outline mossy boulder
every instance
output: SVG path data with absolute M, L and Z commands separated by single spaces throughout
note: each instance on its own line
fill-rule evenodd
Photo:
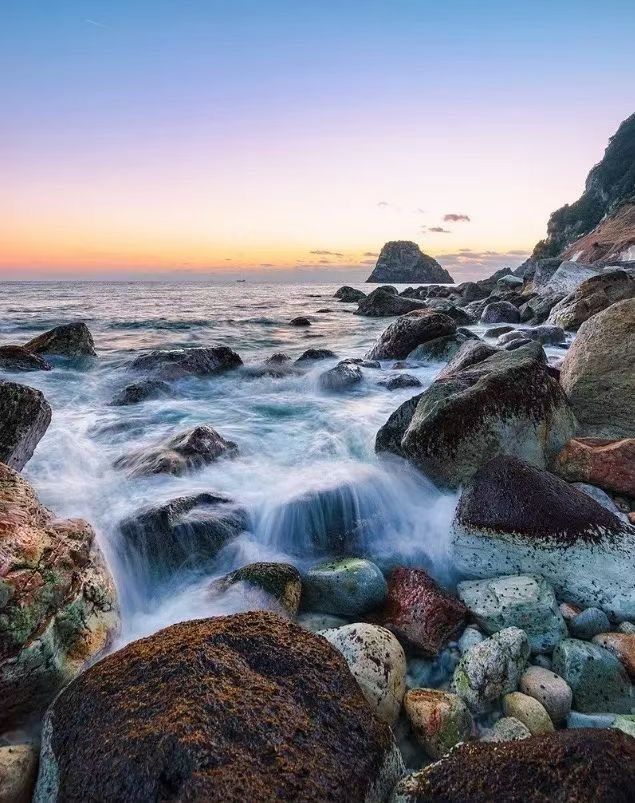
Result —
M 279 605 L 282 613 L 294 617 L 298 614 L 302 589 L 302 583 L 300 573 L 294 566 L 285 563 L 267 562 L 256 562 L 244 566 L 214 581 L 210 586 L 210 592 L 214 595 L 227 591 L 230 587 L 239 583 L 243 583 L 264 593 Z

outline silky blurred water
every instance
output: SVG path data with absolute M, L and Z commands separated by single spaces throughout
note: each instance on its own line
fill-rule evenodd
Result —
M 380 370 L 363 368 L 364 382 L 338 394 L 320 391 L 316 378 L 338 360 L 316 362 L 299 373 L 280 378 L 250 375 L 249 370 L 277 351 L 295 358 L 308 348 L 330 348 L 342 359 L 362 356 L 392 319 L 370 319 L 352 314 L 357 305 L 339 303 L 333 296 L 338 286 L 186 283 L 0 283 L 0 343 L 20 343 L 60 323 L 82 320 L 91 328 L 99 357 L 75 362 L 53 357 L 53 371 L 0 375 L 42 389 L 53 410 L 53 421 L 24 472 L 45 505 L 60 516 L 82 516 L 92 523 L 116 581 L 122 604 L 124 640 L 154 631 L 172 622 L 260 604 L 236 593 L 212 602 L 206 592 L 209 577 L 174 576 L 158 595 L 121 555 L 120 520 L 147 505 L 202 491 L 225 492 L 249 511 L 249 530 L 222 551 L 210 577 L 254 560 L 288 560 L 301 567 L 315 558 L 314 537 L 333 515 L 356 524 L 358 550 L 385 566 L 403 562 L 427 566 L 441 581 L 452 577 L 446 551 L 449 525 L 456 499 L 438 492 L 422 477 L 397 460 L 378 460 L 373 451 L 376 432 L 399 403 L 421 391 L 420 387 L 390 392 L 376 383 L 395 373 L 387 362 Z M 228 345 L 239 353 L 248 368 L 205 379 L 190 378 L 175 383 L 176 396 L 125 407 L 109 405 L 116 392 L 137 378 L 126 369 L 133 357 L 152 348 Z M 118 457 L 173 433 L 206 422 L 239 446 L 238 459 L 220 461 L 183 477 L 159 476 L 132 479 L 112 465 Z M 442 366 L 438 364 L 407 369 L 427 385 Z M 309 328 L 291 327 L 288 322 L 299 314 L 311 319 Z

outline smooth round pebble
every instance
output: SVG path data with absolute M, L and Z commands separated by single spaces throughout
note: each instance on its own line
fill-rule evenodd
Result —
M 507 695 L 503 698 L 503 711 L 507 717 L 514 717 L 523 723 L 534 736 L 553 731 L 554 727 L 553 723 L 548 713 L 543 705 L 533 697 L 520 692 L 514 692 Z
M 574 637 L 587 640 L 590 640 L 593 636 L 610 631 L 611 627 L 608 617 L 600 608 L 587 608 L 571 619 L 568 623 L 568 627 L 570 632 Z
M 565 720 L 571 710 L 572 698 L 572 690 L 563 678 L 551 671 L 537 666 L 530 666 L 521 677 L 519 685 L 520 691 L 539 701 L 543 705 L 553 722 L 557 724 Z

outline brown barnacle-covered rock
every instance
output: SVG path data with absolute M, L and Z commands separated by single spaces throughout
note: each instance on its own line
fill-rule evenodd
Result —
M 15 470 L 21 470 L 31 457 L 37 445 L 49 426 L 52 413 L 49 405 L 41 391 L 25 385 L 11 382 L 0 382 L 0 462 L 4 463 Z
M 393 570 L 388 579 L 388 594 L 385 604 L 375 617 L 378 623 L 394 632 L 400 640 L 412 649 L 425 655 L 436 656 L 449 640 L 460 632 L 466 623 L 467 609 L 463 602 L 442 589 L 423 569 L 405 568 L 401 567 Z
M 617 730 L 601 729 L 574 729 L 554 732 L 517 741 L 464 743 L 452 751 L 440 761 L 403 779 L 394 790 L 390 803 L 431 803 L 438 800 L 447 803 L 489 803 L 493 801 L 531 801 L 537 803 L 548 803 L 552 801 L 569 801 L 579 803 L 630 803 L 635 785 L 635 739 Z
M 291 564 L 271 562 L 256 562 L 244 566 L 214 581 L 210 586 L 209 592 L 214 596 L 223 593 L 235 584 L 242 583 L 263 593 L 273 600 L 275 605 L 280 608 L 280 612 L 293 618 L 298 614 L 302 589 L 302 582 L 300 572 Z
M 404 768 L 389 727 L 374 717 L 343 657 L 325 639 L 268 612 L 251 612 L 177 624 L 129 645 L 88 669 L 59 695 L 49 710 L 44 728 L 36 801 L 103 799 L 107 800 L 304 801 L 385 801 Z
M 95 541 L 94 532 L 83 520 L 56 520 L 38 501 L 32 488 L 21 476 L 5 465 L 0 464 L 0 700 L 0 731 L 16 726 L 41 713 L 58 691 L 109 645 L 117 630 L 118 616 L 115 588 Z

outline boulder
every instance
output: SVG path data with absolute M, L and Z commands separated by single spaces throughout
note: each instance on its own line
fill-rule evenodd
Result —
M 381 721 L 393 726 L 397 719 L 405 692 L 406 660 L 403 649 L 392 633 L 381 627 L 364 623 L 354 623 L 337 628 L 322 631 L 321 635 L 335 647 L 344 657 L 353 676 L 357 681 L 372 710 Z
M 418 378 L 408 373 L 393 376 L 385 380 L 379 381 L 377 384 L 391 391 L 399 390 L 414 387 L 421 387 L 422 384 Z
M 520 321 L 520 314 L 517 307 L 507 301 L 494 301 L 486 305 L 482 312 L 480 319 L 481 323 L 487 324 L 498 323 L 516 323 Z
M 414 299 L 405 298 L 389 292 L 381 288 L 377 288 L 359 302 L 358 308 L 354 314 L 369 317 L 386 317 L 404 315 L 412 311 L 426 308 L 425 302 Z
M 605 632 L 594 636 L 592 640 L 596 644 L 614 654 L 622 664 L 626 670 L 631 680 L 635 680 L 635 633 Z
M 318 563 L 308 569 L 303 576 L 302 603 L 303 609 L 353 617 L 366 613 L 381 605 L 387 597 L 387 585 L 381 570 L 371 561 L 358 558 L 343 558 Z
M 234 457 L 238 451 L 236 444 L 226 440 L 210 426 L 202 425 L 178 434 L 154 446 L 134 451 L 117 459 L 114 464 L 115 468 L 125 469 L 132 476 L 147 476 L 164 473 L 179 475 L 196 470 L 222 457 Z
M 0 382 L 0 461 L 17 471 L 21 470 L 31 457 L 38 443 L 46 431 L 51 420 L 51 408 L 41 392 L 31 387 L 11 382 Z
M 68 682 L 111 643 L 119 625 L 114 584 L 97 547 L 92 528 L 83 520 L 56 520 L 38 501 L 32 488 L 20 475 L 5 465 L 0 464 L 0 697 L 0 732 L 14 728 L 40 714 L 61 687 Z
M 377 434 L 376 452 L 391 451 L 407 459 L 439 485 L 455 488 L 468 480 L 481 465 L 497 454 L 515 455 L 543 469 L 574 433 L 575 421 L 565 396 L 558 384 L 549 374 L 540 344 L 531 344 L 512 352 L 498 352 L 476 364 L 438 379 L 424 393 L 409 400 L 394 412 Z
M 26 372 L 42 370 L 46 371 L 51 370 L 51 366 L 41 357 L 28 351 L 24 347 L 13 345 L 0 346 L 0 370 L 7 372 Z
M 289 321 L 289 325 L 296 327 L 307 327 L 311 326 L 311 321 L 307 318 L 302 316 L 298 316 Z
M 554 460 L 553 471 L 569 482 L 579 482 L 594 485 L 615 493 L 635 497 L 635 437 L 613 440 L 586 438 L 572 438 Z
M 298 363 L 310 361 L 316 361 L 326 359 L 334 359 L 338 357 L 334 352 L 328 349 L 312 349 L 305 350 L 295 362 Z
M 618 302 L 590 318 L 581 326 L 571 347 L 566 354 L 561 370 L 560 380 L 579 422 L 581 435 L 603 438 L 618 439 L 632 436 L 635 431 L 635 344 L 635 298 Z
M 246 529 L 248 524 L 246 511 L 241 508 L 229 497 L 208 493 L 176 498 L 162 505 L 149 507 L 122 521 L 119 528 L 123 537 L 120 548 L 135 573 L 142 572 L 154 580 L 171 577 L 175 572 L 185 570 L 196 572 L 209 570 L 219 550 Z
M 419 345 L 408 355 L 408 359 L 414 362 L 432 363 L 435 362 L 446 362 L 454 357 L 466 342 L 475 342 L 474 337 L 468 337 L 461 332 L 456 333 L 433 339 Z
M 214 581 L 210 585 L 209 590 L 212 596 L 223 594 L 232 586 L 239 583 L 243 583 L 262 592 L 272 599 L 280 609 L 279 612 L 294 618 L 298 614 L 302 589 L 302 581 L 299 571 L 291 564 L 272 562 L 256 562 L 244 566 Z
M 511 457 L 498 456 L 477 472 L 461 496 L 452 526 L 452 555 L 458 569 L 470 577 L 494 577 L 506 574 L 523 574 L 542 575 L 554 588 L 558 597 L 584 607 L 596 605 L 618 619 L 635 617 L 635 592 L 632 581 L 635 570 L 635 529 L 622 522 L 595 501 L 557 477 Z
M 519 688 L 522 693 L 537 700 L 545 709 L 553 723 L 557 725 L 566 720 L 571 710 L 572 698 L 572 690 L 564 679 L 551 670 L 537 666 L 529 666 L 520 678 Z
M 563 261 L 547 281 L 538 288 L 538 292 L 542 294 L 558 293 L 567 294 L 574 292 L 582 284 L 589 279 L 598 275 L 599 271 L 595 268 L 578 263 L 574 261 Z
M 508 273 L 497 280 L 497 286 L 501 287 L 505 289 L 517 289 L 523 286 L 523 278 L 516 276 L 512 273 Z
M 543 705 L 533 697 L 520 692 L 513 692 L 503 697 L 503 710 L 506 717 L 513 717 L 520 721 L 530 732 L 534 736 L 554 731 L 554 725 L 548 713 Z
M 635 297 L 635 278 L 624 270 L 615 270 L 595 275 L 585 281 L 575 290 L 567 295 L 552 308 L 549 315 L 549 322 L 570 330 L 576 330 L 589 318 L 607 308 L 616 302 Z
M 438 759 L 459 743 L 470 739 L 474 728 L 471 713 L 463 701 L 458 695 L 434 689 L 417 688 L 407 691 L 404 700 L 404 708 L 417 741 L 431 758 Z
M 228 347 L 198 347 L 186 349 L 158 350 L 137 357 L 129 366 L 132 370 L 153 372 L 158 378 L 169 380 L 179 379 L 190 376 L 205 377 L 214 375 L 241 366 L 242 361 L 238 354 Z
M 388 595 L 385 605 L 377 615 L 377 622 L 395 633 L 397 637 L 412 649 L 425 655 L 436 656 L 445 644 L 452 638 L 460 633 L 465 624 L 467 612 L 464 604 L 454 596 L 445 591 L 422 569 L 398 568 L 391 572 L 388 582 Z
M 340 300 L 340 302 L 347 303 L 357 303 L 367 295 L 362 291 L 349 286 L 342 286 L 335 292 L 334 297 Z
M 437 375 L 436 379 L 443 379 L 483 361 L 497 352 L 496 348 L 480 340 L 469 339 L 461 344 L 459 349 L 441 372 Z
M 606 614 L 604 611 L 594 607 L 589 607 L 572 617 L 568 623 L 568 628 L 572 636 L 581 639 L 589 640 L 598 634 L 610 630 L 610 623 Z
M 127 646 L 92 667 L 64 690 L 49 710 L 44 726 L 39 777 L 34 800 L 38 803 L 56 800 L 198 800 L 213 801 L 284 800 L 383 801 L 404 768 L 388 727 L 374 717 L 341 656 L 325 640 L 268 612 L 251 612 L 177 624 Z
M 38 751 L 32 743 L 20 743 L 0 746 L 0 802 L 5 803 L 31 803 L 32 796 L 36 778 L 38 762 Z
M 502 743 L 474 742 L 462 744 L 442 759 L 419 772 L 405 777 L 395 788 L 390 803 L 409 803 L 439 801 L 446 803 L 488 803 L 492 801 L 569 801 L 579 803 L 630 803 L 635 782 L 635 740 L 617 730 L 589 730 L 560 731 L 527 739 Z
M 82 322 L 75 322 L 58 326 L 36 337 L 24 344 L 24 348 L 32 353 L 58 355 L 73 358 L 88 356 L 97 356 L 92 335 L 87 326 Z
M 473 324 L 477 321 L 477 317 L 469 314 L 464 310 L 447 300 L 443 299 L 427 299 L 427 305 L 430 310 L 442 313 L 453 319 L 458 326 L 468 326 Z M 470 332 L 468 332 L 475 339 L 477 336 Z
M 512 627 L 502 630 L 476 645 L 462 656 L 455 670 L 453 684 L 457 693 L 474 713 L 488 712 L 502 696 L 516 690 L 528 659 L 530 650 L 526 634 L 518 628 Z
M 550 653 L 556 645 L 567 636 L 567 627 L 561 614 L 552 588 L 541 576 L 513 575 L 478 581 L 466 581 L 458 584 L 457 591 L 458 595 L 481 628 L 490 634 L 511 626 L 524 630 L 528 637 L 532 653 Z
M 375 267 L 366 282 L 388 282 L 409 284 L 414 283 L 424 284 L 431 283 L 454 283 L 451 275 L 433 258 L 423 253 L 417 244 L 411 241 L 391 241 L 384 244 L 382 248 Z
M 632 686 L 623 665 L 612 653 L 598 645 L 576 639 L 566 639 L 557 646 L 553 655 L 553 670 L 564 679 L 573 691 L 573 704 L 576 710 L 584 713 L 605 712 L 631 714 L 635 703 Z
M 348 362 L 341 362 L 333 368 L 326 371 L 319 376 L 318 381 L 320 389 L 324 391 L 337 392 L 351 387 L 362 381 L 363 375 L 359 366 Z
M 467 281 L 456 286 L 455 290 L 460 296 L 461 301 L 459 302 L 463 305 L 469 304 L 469 303 L 487 298 L 489 291 L 476 282 Z
M 419 346 L 424 343 L 449 335 L 453 335 L 456 331 L 456 324 L 452 319 L 442 313 L 434 312 L 427 310 L 419 310 L 401 316 L 384 330 L 375 344 L 366 355 L 366 359 L 374 360 L 391 359 L 404 359 Z
M 162 380 L 148 379 L 139 382 L 130 384 L 124 387 L 120 392 L 116 394 L 111 403 L 114 406 L 126 406 L 136 404 L 148 400 L 161 398 L 169 396 L 171 391 L 169 385 Z

